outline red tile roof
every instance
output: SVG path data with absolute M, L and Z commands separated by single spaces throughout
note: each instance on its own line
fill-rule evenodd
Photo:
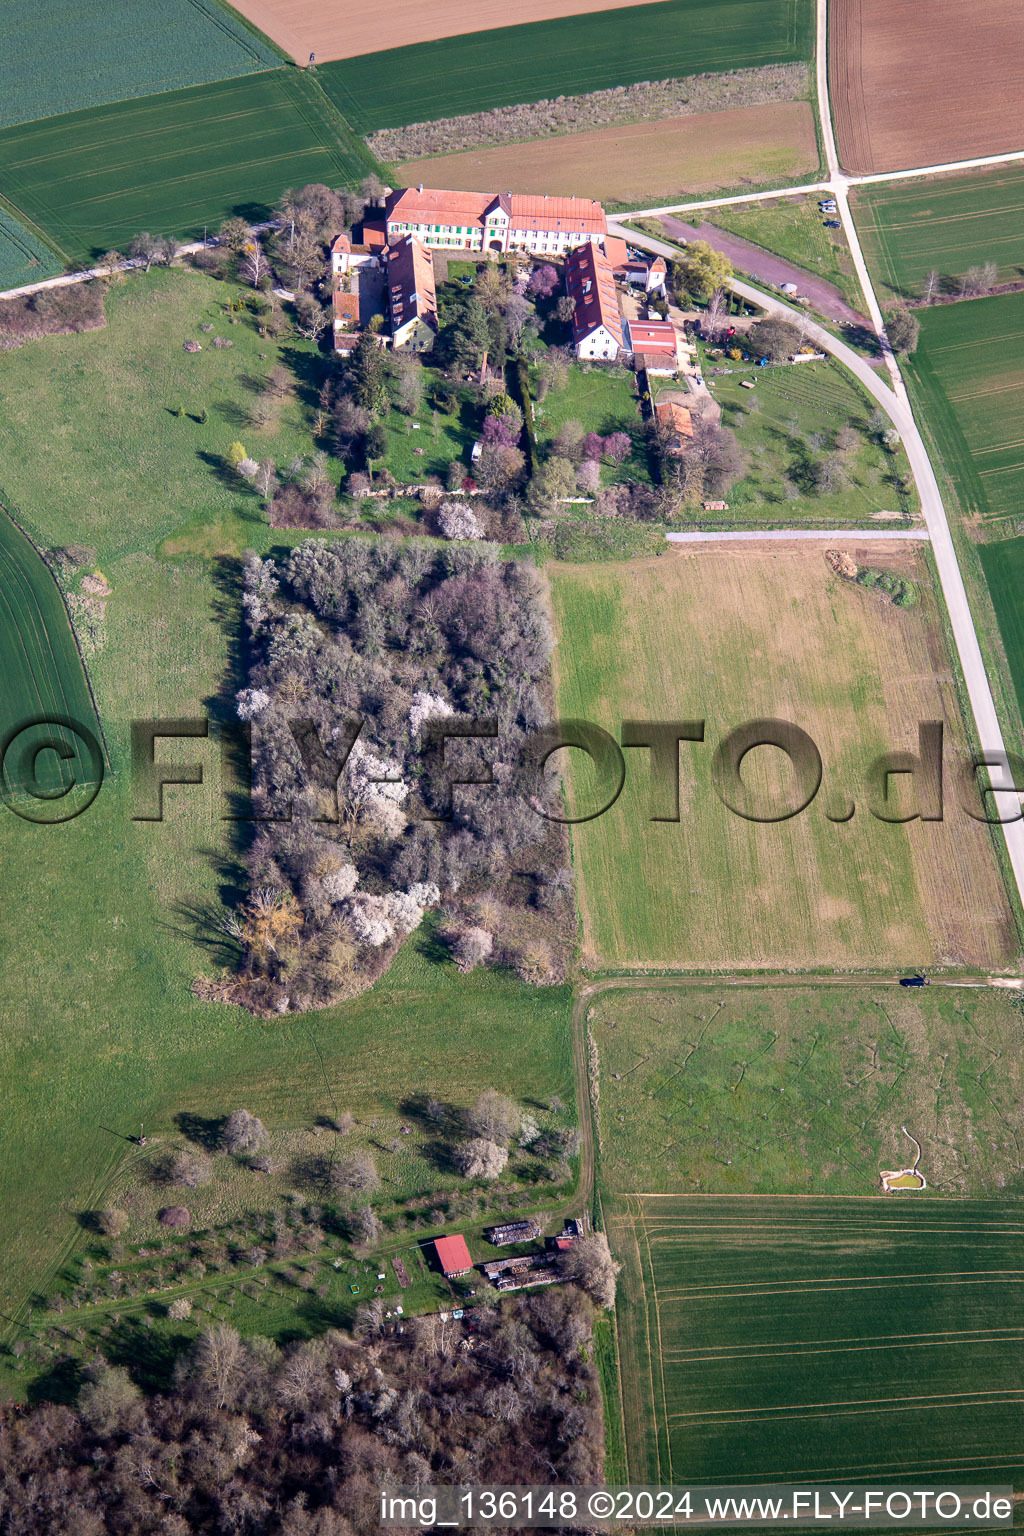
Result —
M 387 239 L 385 225 L 383 219 L 364 219 L 361 229 L 362 241 L 371 250 L 383 248 L 387 243 Z
M 621 346 L 624 342 L 611 266 L 607 256 L 599 246 L 589 243 L 573 250 L 566 259 L 565 268 L 567 291 L 574 301 L 573 328 L 574 341 L 578 344 L 603 325 Z
M 456 1276 L 472 1268 L 472 1261 L 465 1239 L 461 1234 L 437 1238 L 434 1243 L 438 1259 L 446 1276 Z
M 359 318 L 359 299 L 357 293 L 339 291 L 334 292 L 333 299 L 334 317 L 336 322 L 357 322 Z
M 508 215 L 511 229 L 522 231 L 560 231 L 604 235 L 606 228 L 605 212 L 601 204 L 591 199 L 536 195 L 482 193 L 425 188 L 403 188 L 390 193 L 385 204 L 385 218 L 390 223 L 438 224 L 483 229 L 487 213 L 499 207 Z
M 626 264 L 629 258 L 626 242 L 622 238 L 606 235 L 603 242 L 605 252 L 614 271 Z
M 632 349 L 636 354 L 676 356 L 677 346 L 675 329 L 671 322 L 666 320 L 644 321 L 632 321 L 628 322 Z
M 678 435 L 692 438 L 693 434 L 692 418 L 690 410 L 686 407 L 674 401 L 663 401 L 656 404 L 656 415 L 661 424 Z
M 387 222 L 424 223 L 442 223 L 447 225 L 466 226 L 483 225 L 485 213 L 497 202 L 494 194 L 432 189 L 403 188 L 395 191 L 388 196 L 385 206 Z
M 520 230 L 561 230 L 586 234 L 606 234 L 606 221 L 603 206 L 595 200 L 583 198 L 512 194 L 510 228 Z
M 392 329 L 396 330 L 417 316 L 436 327 L 437 303 L 432 253 L 410 234 L 389 245 L 387 252 L 387 271 Z
M 346 234 L 343 232 L 336 236 L 331 245 L 330 249 L 332 254 L 336 252 L 341 253 L 349 253 L 351 250 L 351 242 Z

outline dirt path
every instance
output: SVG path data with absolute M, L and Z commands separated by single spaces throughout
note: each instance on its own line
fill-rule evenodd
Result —
M 780 288 L 785 283 L 796 283 L 801 294 L 806 294 L 816 309 L 830 320 L 863 326 L 867 318 L 851 308 L 836 288 L 825 280 L 789 263 L 757 246 L 706 222 L 694 226 L 670 215 L 662 219 L 666 232 L 676 239 L 705 241 L 730 258 L 734 266 L 759 280 Z

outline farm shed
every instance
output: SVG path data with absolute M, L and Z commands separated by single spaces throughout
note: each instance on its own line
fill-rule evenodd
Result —
M 446 1278 L 454 1278 L 468 1273 L 472 1268 L 472 1261 L 465 1238 L 460 1234 L 435 1239 L 434 1245 L 437 1257 Z
M 532 1240 L 541 1236 L 541 1230 L 537 1223 L 530 1219 L 493 1226 L 486 1234 L 488 1241 L 495 1246 L 503 1246 Z

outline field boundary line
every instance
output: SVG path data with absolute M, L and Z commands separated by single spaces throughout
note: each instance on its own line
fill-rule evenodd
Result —
M 63 591 L 42 551 L 11 509 L 11 505 L 0 491 L 0 509 L 37 555 L 57 593 L 71 633 L 85 683 L 92 706 L 107 768 L 113 767 L 99 710 L 77 632 Z
M 897 540 L 930 542 L 930 534 L 925 525 L 914 528 L 896 527 L 888 529 L 781 529 L 759 530 L 740 529 L 720 531 L 668 531 L 665 536 L 668 542 L 682 544 L 706 542 L 730 542 L 842 540 L 878 541 Z

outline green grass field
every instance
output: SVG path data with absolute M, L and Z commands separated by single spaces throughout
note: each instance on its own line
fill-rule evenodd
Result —
M 236 648 L 241 622 L 235 556 L 244 546 L 278 550 L 304 537 L 299 531 L 271 533 L 257 501 L 222 472 L 221 457 L 239 435 L 250 452 L 286 459 L 312 450 L 310 424 L 319 381 L 310 344 L 259 338 L 248 316 L 231 326 L 223 309 L 236 287 L 185 271 L 154 270 L 113 287 L 106 330 L 32 342 L 7 357 L 2 375 L 3 457 L 8 489 L 44 546 L 87 541 L 110 584 L 102 645 L 89 669 L 113 763 L 91 809 L 64 827 L 33 827 L 0 809 L 0 858 L 4 866 L 5 963 L 0 988 L 5 1109 L 0 1135 L 0 1239 L 5 1257 L 0 1309 L 10 1316 L 32 1292 L 51 1293 L 56 1275 L 87 1237 L 80 1219 L 133 1181 L 124 1173 L 141 1120 L 153 1139 L 174 1136 L 179 1112 L 214 1117 L 241 1103 L 262 1117 L 284 1148 L 308 1139 L 317 1116 L 351 1108 L 363 1136 L 394 1135 L 406 1094 L 421 1092 L 463 1103 L 489 1083 L 526 1100 L 574 1102 L 567 989 L 534 989 L 493 971 L 462 979 L 423 933 L 369 995 L 329 1011 L 270 1024 L 192 997 L 193 979 L 232 962 L 216 923 L 245 881 L 221 796 L 216 742 L 190 744 L 207 765 L 204 787 L 168 791 L 164 824 L 135 823 L 127 769 L 130 720 L 200 714 L 240 685 Z M 298 389 L 264 433 L 253 433 L 239 419 L 253 395 L 251 379 L 281 361 L 292 369 Z M 444 1180 L 417 1135 L 406 1154 L 377 1151 L 389 1201 Z M 229 1218 L 282 1193 L 279 1181 L 254 1198 L 243 1180 L 221 1190 Z M 207 426 L 169 414 L 179 404 L 210 407 Z M 139 1229 L 149 1233 L 150 1200 L 138 1194 Z M 295 1293 L 274 1301 L 281 1329 Z M 185 355 L 181 340 L 195 334 L 204 351 Z M 212 348 L 213 334 L 232 340 L 231 349 Z M 299 1313 L 294 1326 L 312 1325 L 313 1313 Z
M 0 291 L 38 282 L 59 274 L 63 269 L 62 264 L 47 245 L 0 205 Z
M 623 1480 L 728 1483 L 923 1475 L 1012 1481 L 1024 1460 L 1024 1444 L 1006 1428 L 1024 1389 L 1019 1363 L 1022 1157 L 1019 1067 L 1013 1061 L 1021 1013 L 1003 993 L 821 985 L 652 984 L 613 987 L 594 998 L 587 1019 L 599 1061 L 601 1205 L 614 1253 L 622 1264 L 617 1312 L 619 1424 L 625 1442 Z M 881 1197 L 879 1172 L 914 1165 L 917 1153 L 903 1126 L 919 1141 L 926 1194 Z
M 15 734 L 38 723 L 62 718 L 90 732 L 94 743 L 92 751 L 64 727 L 37 725 L 30 737 L 33 751 L 47 747 L 68 757 L 63 767 L 50 749 L 35 763 L 33 775 L 41 792 L 54 795 L 62 788 L 72 794 L 66 809 L 82 800 L 74 785 L 94 785 L 103 772 L 102 743 L 86 677 L 64 604 L 53 577 L 30 542 L 13 523 L 0 502 L 0 651 L 4 658 L 4 687 L 0 696 L 0 741 L 5 747 Z M 5 762 L 4 785 L 20 805 L 23 799 L 13 751 L 10 764 Z M 29 812 L 44 809 L 28 805 Z
M 125 244 L 141 230 L 195 240 L 233 214 L 262 221 L 285 189 L 319 181 L 337 187 L 356 184 L 377 165 L 307 73 L 283 68 L 259 75 L 84 111 L 0 132 L 0 179 L 7 197 L 72 260 L 88 259 Z
M 633 440 L 633 449 L 620 466 L 603 465 L 602 478 L 605 484 L 627 479 L 649 480 L 649 470 L 634 376 L 628 369 L 597 366 L 588 367 L 572 364 L 568 370 L 565 385 L 559 389 L 551 389 L 541 402 L 535 403 L 535 427 L 539 444 L 543 447 L 551 444 L 567 421 L 577 420 L 586 434 L 592 431 L 606 436 L 616 432 L 626 432 Z
M 910 993 L 893 987 L 664 985 L 610 989 L 595 1000 L 590 1027 L 601 1062 L 602 1177 L 608 1190 L 654 1193 L 864 1196 L 879 1192 L 879 1173 L 913 1165 L 916 1152 L 902 1125 L 922 1143 L 921 1169 L 931 1195 L 975 1198 L 1024 1194 L 1020 1111 L 1024 1069 L 1015 1046 L 1022 1016 L 1001 991 L 964 992 L 935 986 Z
M 1022 462 L 1022 438 L 1019 421 L 1019 397 L 1024 378 L 1024 294 L 1011 294 L 920 311 L 921 335 L 917 351 L 910 361 L 910 372 L 946 468 L 953 480 L 965 516 L 1016 532 L 1022 513 L 1019 479 Z
M 1024 1225 L 1018 1202 L 931 1201 L 913 1196 L 850 1200 L 638 1195 L 618 1202 L 609 1224 L 625 1268 L 619 1280 L 618 1325 L 629 1482 L 775 1483 L 794 1480 L 941 1477 L 949 1483 L 1018 1482 L 1024 1463 L 1019 1424 L 1024 1382 L 1020 1360 L 1022 1282 L 1019 1254 Z
M 853 191 L 850 198 L 869 269 L 882 295 L 917 295 L 928 272 L 936 269 L 941 279 L 956 279 L 971 266 L 997 262 L 1000 282 L 1018 279 L 1024 271 L 1024 168 L 1018 165 Z
M 987 833 L 947 802 L 945 822 L 883 823 L 867 810 L 865 774 L 876 753 L 917 738 L 917 721 L 945 717 L 953 751 L 958 720 L 927 570 L 905 547 L 872 561 L 916 574 L 922 602 L 906 613 L 831 574 L 820 547 L 680 546 L 658 558 L 621 565 L 549 566 L 557 634 L 555 673 L 559 715 L 590 720 L 618 737 L 622 720 L 707 720 L 704 745 L 683 744 L 680 753 L 680 821 L 650 820 L 648 753 L 627 750 L 625 788 L 611 810 L 573 828 L 585 962 L 592 966 L 721 970 L 787 967 L 868 968 L 925 964 L 942 957 L 972 964 L 1006 963 L 1015 946 Z M 823 789 L 803 814 L 770 824 L 750 822 L 726 809 L 711 786 L 711 758 L 718 741 L 741 723 L 768 716 L 795 722 L 813 738 L 823 761 Z M 570 779 L 577 814 L 590 814 L 600 805 L 588 759 L 574 752 Z M 782 787 L 767 788 L 773 755 L 743 769 L 765 788 L 766 813 Z
M 706 0 L 666 0 L 662 3 L 589 14 L 584 28 L 578 16 L 508 27 L 384 51 L 318 66 L 318 78 L 354 129 L 367 134 L 383 128 L 643 81 L 810 59 L 813 49 L 813 13 L 807 0 L 730 0 L 715 5 Z
M 148 276 L 133 275 L 107 290 L 107 327 L 84 335 L 44 338 L 6 356 L 0 378 L 0 446 L 7 491 L 32 523 L 30 530 L 41 543 L 84 542 L 96 551 L 98 562 L 117 590 L 117 561 L 141 550 L 152 558 L 167 541 L 169 554 L 238 554 L 244 547 L 269 548 L 272 536 L 258 498 L 224 468 L 224 457 L 236 439 L 256 458 L 274 457 L 280 465 L 314 450 L 311 425 L 323 362 L 315 345 L 294 337 L 260 338 L 251 314 L 232 322 L 225 310 L 240 289 L 188 270 L 153 269 Z M 261 379 L 278 363 L 287 366 L 297 384 L 264 429 L 256 430 L 245 419 Z M 49 424 L 46 452 L 39 436 L 40 411 Z M 186 338 L 199 340 L 201 353 L 184 353 Z M 272 537 L 290 544 L 301 534 L 286 531 Z M 210 420 L 204 425 L 194 419 L 205 405 Z M 226 349 L 213 346 L 216 338 L 232 342 Z M 171 414 L 179 405 L 188 413 L 181 419 Z
M 1024 601 L 1024 539 L 1017 538 L 978 547 L 984 573 L 995 610 L 1012 683 L 1020 709 L 1024 713 Z
M 77 0 L 71 7 L 41 8 L 27 0 L 10 0 L 4 15 L 4 91 L 0 101 L 0 127 L 273 68 L 282 62 L 279 54 L 233 11 L 214 0 L 148 0 L 123 8 L 112 8 L 98 0 Z
M 746 207 L 728 207 L 710 210 L 711 221 L 720 228 L 733 233 L 832 283 L 855 310 L 861 311 L 864 302 L 842 230 L 834 231 L 825 228 L 823 216 L 816 205 L 819 194 L 813 196 L 752 204 Z
M 546 1101 L 554 1094 L 573 1104 L 567 989 L 530 989 L 508 977 L 482 972 L 467 985 L 427 942 L 414 944 L 373 992 L 348 1005 L 285 1023 L 262 1024 L 237 1009 L 198 1002 L 189 993 L 195 973 L 229 961 L 212 926 L 240 879 L 218 795 L 216 747 L 203 748 L 209 785 L 194 798 L 170 790 L 166 824 L 134 824 L 126 768 L 130 717 L 203 712 L 203 701 L 223 689 L 239 617 L 235 600 L 198 560 L 156 560 L 140 549 L 111 567 L 115 593 L 108 610 L 108 643 L 92 668 L 97 695 L 111 742 L 115 769 L 91 810 L 65 827 L 39 829 L 0 812 L 0 852 L 5 868 L 5 941 L 10 947 L 0 990 L 0 1013 L 4 1018 L 5 1117 L 0 1135 L 0 1237 L 5 1249 L 2 1310 L 19 1309 L 28 1292 L 54 1290 L 54 1276 L 85 1238 L 78 1218 L 109 1199 L 134 1151 L 124 1140 L 143 1120 L 151 1137 L 173 1136 L 179 1112 L 211 1117 L 244 1102 L 279 1135 L 348 1107 L 371 1138 L 396 1125 L 401 1101 L 415 1091 L 467 1102 L 483 1084 Z M 444 1184 L 446 1176 L 426 1160 L 418 1147 L 403 1160 L 381 1157 L 386 1199 Z M 226 1203 L 229 1218 L 252 1205 L 254 1192 L 239 1188 Z M 137 1206 L 144 1233 L 149 1231 L 146 1200 Z
M 482 425 L 482 411 L 468 392 L 463 392 L 458 411 L 449 416 L 433 409 L 429 390 L 441 374 L 434 369 L 425 369 L 425 388 L 421 403 L 414 416 L 408 417 L 396 409 L 390 410 L 386 419 L 389 441 L 386 464 L 399 482 L 420 483 L 430 476 L 446 477 L 449 464 L 455 462 L 463 463 L 467 476 L 471 471 L 470 449 L 479 436 Z
M 722 405 L 723 424 L 733 430 L 745 457 L 744 474 L 727 492 L 730 520 L 763 524 L 821 522 L 827 525 L 871 526 L 880 512 L 890 513 L 894 527 L 918 510 L 916 493 L 903 491 L 893 478 L 908 474 L 909 467 L 901 449 L 895 456 L 888 454 L 868 428 L 874 407 L 845 370 L 831 360 L 762 370 L 709 357 L 705 373 L 713 397 Z M 819 495 L 812 480 L 813 465 L 823 451 L 832 450 L 836 431 L 851 425 L 861 433 L 861 441 L 844 459 L 844 481 L 833 490 Z M 714 377 L 712 369 L 724 366 L 737 370 Z M 756 382 L 753 391 L 741 387 L 741 379 Z

